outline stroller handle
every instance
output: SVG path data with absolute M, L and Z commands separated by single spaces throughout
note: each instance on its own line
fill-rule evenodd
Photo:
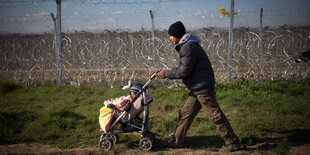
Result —
M 142 88 L 145 89 L 151 82 L 156 76 L 156 74 L 160 71 L 156 71 L 156 72 L 152 74 L 152 75 L 147 81 Z

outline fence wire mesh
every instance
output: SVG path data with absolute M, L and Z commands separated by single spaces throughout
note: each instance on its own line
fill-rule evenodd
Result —
M 176 0 L 155 0 L 151 1 L 143 0 L 118 0 L 102 1 L 62 0 L 62 33 L 61 37 L 62 49 L 62 58 L 64 70 L 63 78 L 66 83 L 81 83 L 113 86 L 119 84 L 125 84 L 129 80 L 143 80 L 160 68 L 171 68 L 178 65 L 178 55 L 168 38 L 167 29 L 170 24 L 178 20 L 183 21 L 189 32 L 199 36 L 202 40 L 201 44 L 211 60 L 217 80 L 221 82 L 227 80 L 227 51 L 229 18 L 218 12 L 219 8 L 209 9 L 200 9 L 181 11 L 175 10 L 155 11 L 154 17 L 155 29 L 155 39 L 152 38 L 151 21 L 149 10 L 134 11 L 129 9 L 122 11 L 112 11 L 108 13 L 104 12 L 102 8 L 124 7 L 131 5 L 149 5 L 154 6 L 180 2 Z M 299 26 L 292 26 L 286 24 L 288 18 L 293 18 L 297 21 L 302 21 L 310 18 L 310 11 L 301 8 L 297 12 L 292 9 L 266 8 L 262 14 L 263 26 L 260 30 L 260 11 L 263 5 L 253 5 L 251 0 L 235 1 L 235 20 L 232 63 L 232 79 L 244 78 L 250 80 L 260 80 L 280 78 L 295 79 L 310 77 L 309 62 L 305 61 L 297 63 L 295 59 L 299 52 L 310 50 L 310 27 L 304 22 Z M 48 82 L 53 82 L 57 79 L 56 70 L 56 62 L 54 24 L 50 13 L 55 13 L 56 7 L 55 1 L 50 0 L 28 1 L 14 1 L 0 2 L 1 9 L 10 6 L 19 9 L 25 5 L 32 6 L 32 10 L 23 10 L 28 14 L 7 14 L 2 11 L 0 16 L 1 30 L 0 40 L 1 44 L 0 51 L 0 80 L 12 80 L 29 84 L 42 84 Z M 271 26 L 267 24 L 276 19 L 280 25 Z M 227 0 L 224 4 L 228 10 L 230 2 Z M 169 81 L 173 84 L 178 84 L 179 81 Z M 7 27 L 15 27 L 10 32 Z M 93 5 L 91 11 L 87 5 Z M 155 49 L 150 48 L 155 43 Z M 35 33 L 29 31 L 35 29 Z

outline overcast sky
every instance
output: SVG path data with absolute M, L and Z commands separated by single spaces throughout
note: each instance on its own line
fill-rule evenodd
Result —
M 229 24 L 229 18 L 223 16 L 218 13 L 218 8 L 223 7 L 230 11 L 230 0 L 83 0 L 63 0 L 62 5 L 62 27 L 63 31 L 99 31 L 107 29 L 112 30 L 139 30 L 143 29 L 150 30 L 151 26 L 151 22 L 149 10 L 154 10 L 155 14 L 155 28 L 161 30 L 166 29 L 172 23 L 178 20 L 183 21 L 186 26 L 190 29 L 205 27 L 227 27 Z M 235 20 L 235 26 L 259 26 L 259 12 L 260 8 L 264 8 L 264 18 L 263 22 L 265 26 L 298 25 L 310 25 L 310 0 L 235 0 L 235 10 L 238 15 Z M 28 0 L 29 3 L 22 4 L 21 1 L 16 0 L 12 1 L 0 1 L 0 33 L 30 33 L 53 32 L 54 26 L 50 13 L 56 14 L 56 4 L 54 0 Z

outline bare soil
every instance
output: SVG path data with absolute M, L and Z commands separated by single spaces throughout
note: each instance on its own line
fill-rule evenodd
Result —
M 36 143 L 28 143 L 5 145 L 0 145 L 0 155 L 19 154 L 34 154 L 39 155 L 43 154 L 56 155 L 97 155 L 101 154 L 112 155 L 116 154 L 119 155 L 135 155 L 139 154 L 152 155 L 161 155 L 165 154 L 172 155 L 209 155 L 207 154 L 216 155 L 228 154 L 241 155 L 246 155 L 251 154 L 258 155 L 256 154 L 273 155 L 278 154 L 275 152 L 276 144 L 277 139 L 273 138 L 266 138 L 261 142 L 251 146 L 246 146 L 241 150 L 235 152 L 229 153 L 220 153 L 216 150 L 212 149 L 202 149 L 196 148 L 192 149 L 194 144 L 198 142 L 207 137 L 194 137 L 187 140 L 189 144 L 189 148 L 174 149 L 170 148 L 166 148 L 157 144 L 155 144 L 152 151 L 142 151 L 138 149 L 113 149 L 110 151 L 105 151 L 101 150 L 98 146 L 83 148 L 76 148 L 64 149 L 58 148 L 48 145 Z M 310 155 L 310 142 L 308 141 L 309 137 L 291 137 L 289 150 L 288 155 Z M 307 134 L 302 136 L 309 136 Z M 202 142 L 203 143 L 209 143 L 207 142 Z
M 85 148 L 74 148 L 66 149 L 58 148 L 48 145 L 36 143 L 24 143 L 20 144 L 0 145 L 0 155 L 19 154 L 35 154 L 39 155 L 43 154 L 56 155 L 97 155 L 101 154 L 114 155 L 114 154 L 121 155 L 135 155 L 139 154 L 152 155 L 161 155 L 165 154 L 172 155 L 206 155 L 210 154 L 215 155 L 221 155 L 226 153 L 219 153 L 217 149 L 212 148 L 208 149 L 200 149 L 204 146 L 210 146 L 210 142 L 211 143 L 221 140 L 221 138 L 216 136 L 192 136 L 185 139 L 186 144 L 186 148 L 177 149 L 167 148 L 162 145 L 162 140 L 156 140 L 153 145 L 153 151 L 142 151 L 138 149 L 113 149 L 113 147 L 111 151 L 105 151 L 101 150 L 98 146 L 89 147 Z M 249 146 L 245 146 L 242 150 L 225 154 L 244 155 L 253 154 L 255 155 L 260 154 L 269 155 L 273 155 L 277 154 L 275 150 L 277 144 L 285 136 L 288 140 L 289 146 L 289 150 L 286 154 L 293 155 L 310 155 L 310 128 L 306 128 L 302 129 L 298 129 L 279 132 L 283 136 L 277 137 L 268 137 L 261 139 L 256 138 L 257 144 Z
M 174 155 L 203 155 L 207 154 L 218 155 L 224 154 L 216 151 L 200 149 L 189 149 L 185 148 L 179 149 L 163 149 L 146 152 L 135 149 L 129 149 L 106 151 L 106 152 L 101 150 L 97 147 L 79 148 L 67 149 L 63 149 L 52 147 L 49 145 L 45 145 L 37 143 L 28 143 L 24 144 L 0 145 L 0 155 L 17 154 L 36 154 L 40 155 L 43 154 L 48 154 L 52 155 L 56 154 L 63 155 L 61 154 L 68 155 L 96 155 L 103 154 L 112 155 L 116 154 L 125 155 L 135 155 L 139 154 L 152 155 L 159 155 L 163 154 Z M 261 143 L 254 146 L 250 146 L 242 150 L 226 154 L 244 155 L 253 154 L 264 154 L 271 155 L 276 154 L 272 149 L 268 149 L 269 144 L 265 143 Z M 303 144 L 303 145 L 291 147 L 288 154 L 293 155 L 306 155 L 310 154 L 310 144 Z

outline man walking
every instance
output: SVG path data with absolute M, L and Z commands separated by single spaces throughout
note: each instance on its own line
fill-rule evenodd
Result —
M 185 102 L 179 112 L 179 119 L 177 127 L 175 131 L 175 137 L 173 140 L 173 147 L 183 147 L 184 138 L 198 112 L 202 109 L 206 112 L 207 116 L 216 126 L 218 131 L 225 142 L 225 145 L 218 151 L 223 152 L 232 152 L 240 149 L 240 145 L 238 137 L 235 134 L 230 124 L 219 105 L 216 98 L 215 87 L 214 88 L 215 82 L 214 73 L 209 59 L 206 53 L 200 45 L 200 39 L 192 34 L 186 33 L 186 30 L 182 22 L 178 21 L 171 25 L 168 30 L 169 38 L 175 45 L 175 49 L 179 54 L 179 63 L 178 67 L 168 70 L 162 69 L 156 74 L 158 78 L 165 79 L 163 78 L 174 79 L 182 79 L 182 81 L 190 91 Z

